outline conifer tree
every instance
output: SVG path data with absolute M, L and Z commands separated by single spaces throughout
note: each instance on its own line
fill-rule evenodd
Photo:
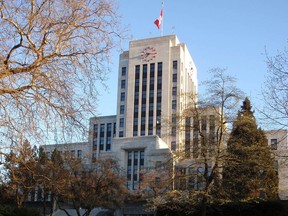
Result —
M 266 137 L 262 129 L 258 128 L 249 98 L 245 98 L 242 105 L 232 129 L 231 135 L 228 141 L 227 151 L 228 155 L 223 174 L 223 185 L 229 199 L 236 200 L 251 200 L 260 198 L 263 199 L 273 199 L 277 198 L 277 189 L 278 181 L 276 173 L 274 169 L 274 161 L 269 146 L 268 146 Z

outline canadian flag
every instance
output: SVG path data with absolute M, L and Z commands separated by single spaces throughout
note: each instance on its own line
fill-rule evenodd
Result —
M 164 6 L 162 1 L 162 8 L 161 9 L 159 18 L 154 21 L 154 23 L 157 27 L 159 30 L 162 22 L 163 16 L 163 12 Z

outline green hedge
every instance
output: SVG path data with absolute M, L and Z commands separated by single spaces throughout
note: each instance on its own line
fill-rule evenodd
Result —
M 209 205 L 207 208 L 207 216 L 266 216 L 288 216 L 288 202 L 282 201 L 267 201 L 265 202 L 254 202 L 246 203 L 248 202 L 236 203 L 230 203 L 222 205 Z M 178 204 L 173 203 L 172 205 L 171 203 L 164 206 L 157 208 L 157 216 L 175 216 L 179 215 L 192 216 L 200 216 L 201 214 L 199 206 L 193 206 Z
M 10 206 L 6 205 L 0 205 L 0 216 L 41 216 L 41 215 L 39 211 L 35 209 L 25 208 L 14 208 Z

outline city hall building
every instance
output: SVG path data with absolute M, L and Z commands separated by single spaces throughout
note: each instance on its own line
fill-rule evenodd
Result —
M 147 167 L 152 167 L 167 160 L 171 152 L 182 147 L 180 141 L 185 134 L 176 134 L 170 137 L 170 127 L 163 127 L 162 121 L 167 121 L 172 120 L 173 114 L 180 113 L 188 106 L 189 98 L 185 94 L 197 93 L 197 70 L 190 54 L 185 44 L 180 43 L 175 34 L 167 36 L 140 40 L 130 42 L 129 50 L 120 54 L 118 76 L 117 114 L 115 116 L 99 117 L 90 118 L 90 126 L 89 145 L 94 158 L 110 156 L 118 160 L 121 166 L 127 170 L 128 183 L 127 184 L 129 189 L 137 189 L 139 178 L 140 169 Z
M 84 156 L 87 163 L 91 162 L 96 158 L 102 158 L 111 157 L 117 160 L 122 168 L 127 172 L 127 187 L 131 190 L 138 190 L 140 180 L 140 171 L 144 168 L 154 168 L 172 159 L 174 151 L 195 148 L 195 140 L 199 135 L 192 130 L 190 134 L 183 130 L 176 133 L 174 128 L 167 122 L 174 122 L 176 114 L 181 115 L 193 100 L 197 101 L 198 85 L 196 68 L 192 58 L 185 44 L 180 42 L 175 34 L 160 37 L 131 41 L 129 45 L 129 50 L 121 53 L 119 58 L 118 79 L 117 110 L 116 115 L 94 117 L 90 118 L 88 142 L 77 144 L 80 149 L 75 149 L 76 144 L 43 145 L 45 152 L 51 152 L 53 147 L 61 151 L 69 149 L 79 156 Z M 215 126 L 217 115 L 209 110 L 201 115 L 201 127 L 213 137 L 216 131 Z M 281 199 L 288 199 L 288 190 L 285 178 L 288 171 L 286 161 L 277 164 L 280 171 L 279 186 L 281 186 L 279 193 Z M 277 139 L 281 141 L 278 151 L 287 153 L 288 149 L 287 142 L 287 129 L 280 136 L 278 132 L 269 133 L 268 143 L 277 146 Z M 187 139 L 192 140 L 187 143 Z

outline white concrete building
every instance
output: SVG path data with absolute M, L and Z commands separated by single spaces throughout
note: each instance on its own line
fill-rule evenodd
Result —
M 172 150 L 178 147 L 172 143 L 177 143 L 178 137 L 166 136 L 169 132 L 161 127 L 161 121 L 171 118 L 173 113 L 178 113 L 184 110 L 185 106 L 188 102 L 188 97 L 178 97 L 187 93 L 192 93 L 196 94 L 198 85 L 197 76 L 197 70 L 185 44 L 180 43 L 176 35 L 168 35 L 168 36 L 132 41 L 130 42 L 129 51 L 125 51 L 120 55 L 119 66 L 118 91 L 117 108 L 117 126 L 116 137 L 129 137 L 157 135 L 163 139 Z
M 90 153 L 92 153 L 92 158 L 96 158 L 101 157 L 103 152 L 110 151 L 111 151 L 113 139 L 116 135 L 116 115 L 112 115 L 114 116 L 106 116 L 94 117 L 90 118 L 89 125 L 89 133 L 88 142 L 90 146 Z
M 268 143 L 273 151 L 275 158 L 275 169 L 277 170 L 279 181 L 279 198 L 282 200 L 288 200 L 288 131 L 286 130 L 268 130 L 270 131 L 265 131 Z
M 171 120 L 173 114 L 183 112 L 190 100 L 184 95 L 188 93 L 197 94 L 198 81 L 197 80 L 197 70 L 190 54 L 185 44 L 180 43 L 176 35 L 169 35 L 167 36 L 131 41 L 129 46 L 129 50 L 120 54 L 119 63 L 117 110 L 117 116 L 106 116 L 90 119 L 89 145 L 93 153 L 93 157 L 111 157 L 118 160 L 120 164 L 126 171 L 128 180 L 127 184 L 129 189 L 136 189 L 139 182 L 139 174 L 141 169 L 149 167 L 154 167 L 158 164 L 167 161 L 171 156 L 171 150 L 176 150 L 182 146 L 177 146 L 184 137 L 184 133 L 180 133 L 171 135 L 171 128 L 161 127 L 161 122 Z M 111 141 L 112 133 L 114 138 Z
M 135 191 L 139 184 L 139 173 L 142 168 L 154 167 L 158 164 L 169 160 L 173 152 L 180 149 L 184 149 L 190 152 L 190 157 L 197 158 L 200 153 L 194 150 L 201 145 L 198 132 L 192 129 L 188 132 L 180 131 L 175 134 L 172 126 L 164 127 L 164 121 L 173 122 L 173 114 L 182 114 L 191 100 L 185 94 L 196 95 L 198 91 L 197 70 L 190 54 L 185 44 L 180 43 L 176 35 L 167 35 L 167 36 L 131 41 L 129 45 L 129 50 L 120 54 L 118 76 L 117 114 L 111 116 L 91 117 L 89 124 L 89 131 L 88 143 L 59 145 L 45 145 L 45 152 L 52 152 L 53 148 L 63 151 L 73 151 L 78 155 L 78 150 L 82 150 L 82 155 L 88 155 L 87 160 L 94 158 L 111 157 L 119 161 L 120 166 L 127 172 L 127 187 Z M 279 176 L 279 194 L 281 199 L 288 199 L 288 163 L 284 156 L 288 156 L 287 130 L 283 131 L 266 131 L 267 138 L 275 152 Z M 219 128 L 217 118 L 212 111 L 206 110 L 201 118 L 200 128 L 211 138 L 211 142 L 216 138 L 212 136 Z M 190 123 L 193 128 L 193 119 L 189 119 Z M 196 171 L 200 167 L 195 167 Z
M 41 146 L 47 154 L 49 158 L 55 149 L 56 149 L 63 155 L 67 155 L 75 157 L 80 158 L 86 163 L 90 163 L 91 159 L 91 153 L 90 148 L 88 144 L 88 142 L 81 142 L 77 143 L 67 143 L 59 144 L 47 145 L 43 145 Z

